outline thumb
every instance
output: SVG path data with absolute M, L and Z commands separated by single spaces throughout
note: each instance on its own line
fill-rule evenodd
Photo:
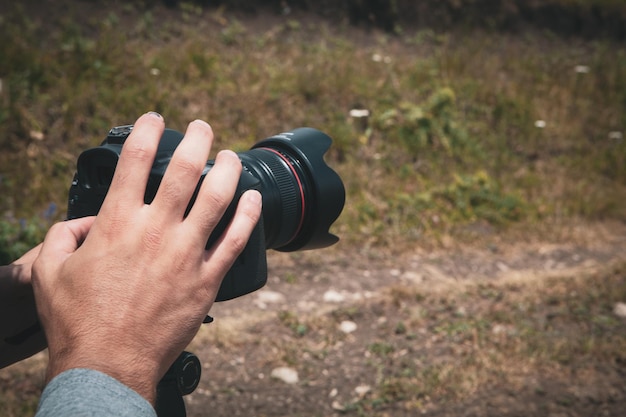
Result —
M 80 218 L 58 223 L 52 226 L 46 235 L 39 256 L 39 260 L 48 258 L 49 257 L 56 258 L 60 261 L 73 253 L 84 241 L 96 217 L 88 217 Z

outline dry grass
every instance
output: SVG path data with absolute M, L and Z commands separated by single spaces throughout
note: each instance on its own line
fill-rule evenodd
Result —
M 393 286 L 370 300 L 352 303 L 330 311 L 303 313 L 296 310 L 284 310 L 271 317 L 238 329 L 225 343 L 221 329 L 207 331 L 201 345 L 195 346 L 211 356 L 210 379 L 202 388 L 222 405 L 233 401 L 242 403 L 223 412 L 241 416 L 254 407 L 261 410 L 268 406 L 281 416 L 281 406 L 273 407 L 263 398 L 279 388 L 258 378 L 280 365 L 297 369 L 301 380 L 297 388 L 282 387 L 280 397 L 288 403 L 295 395 L 303 404 L 293 408 L 294 415 L 317 415 L 309 410 L 317 410 L 325 415 L 341 409 L 344 414 L 361 416 L 414 415 L 422 411 L 444 416 L 456 414 L 463 407 L 474 407 L 487 416 L 492 405 L 495 415 L 533 410 L 540 413 L 546 407 L 588 416 L 604 407 L 607 415 L 619 415 L 620 406 L 626 399 L 623 383 L 626 346 L 626 321 L 613 313 L 615 305 L 626 300 L 626 264 L 598 267 L 594 272 L 583 272 L 513 275 L 496 280 L 478 280 L 443 283 L 439 286 Z M 338 329 L 344 320 L 355 322 L 357 330 L 347 335 Z M 229 394 L 215 394 L 226 387 L 237 389 Z
M 396 36 L 374 32 L 366 34 L 341 25 L 333 27 L 319 20 L 266 16 L 269 20 L 239 19 L 228 13 L 188 6 L 179 12 L 123 6 L 120 12 L 88 10 L 88 3 L 68 1 L 45 17 L 16 7 L 0 16 L 0 73 L 0 194 L 14 197 L 0 201 L 3 218 L 0 238 L 12 245 L 23 230 L 18 218 L 28 218 L 28 227 L 41 229 L 64 216 L 64 209 L 42 220 L 41 212 L 52 202 L 63 208 L 78 153 L 99 143 L 110 126 L 129 123 L 146 110 L 158 110 L 171 126 L 180 130 L 193 118 L 209 119 L 218 135 L 218 146 L 244 151 L 257 139 L 303 124 L 326 130 L 336 140 L 326 159 L 344 178 L 349 200 L 334 230 L 347 248 L 378 254 L 378 261 L 394 251 L 452 245 L 453 241 L 484 245 L 501 231 L 521 240 L 535 236 L 568 239 L 569 226 L 580 221 L 625 221 L 626 187 L 626 51 L 622 43 L 561 38 L 538 32 L 511 35 L 406 30 Z M 520 410 L 533 395 L 558 398 L 557 411 L 572 411 L 563 404 L 576 403 L 589 415 L 596 412 L 569 394 L 576 389 L 600 404 L 612 404 L 610 398 L 588 387 L 618 384 L 617 400 L 624 402 L 623 377 L 626 347 L 624 322 L 611 314 L 614 303 L 626 300 L 625 266 L 617 266 L 594 274 L 528 278 L 515 282 L 477 282 L 464 287 L 433 289 L 398 287 L 378 298 L 307 317 L 290 308 L 274 316 L 257 315 L 252 319 L 232 318 L 199 335 L 197 346 L 211 346 L 212 372 L 223 377 L 208 383 L 228 414 L 244 391 L 275 399 L 266 381 L 247 374 L 249 368 L 268 376 L 271 367 L 285 363 L 299 368 L 307 387 L 322 393 L 301 407 L 366 415 L 414 415 L 418 411 L 442 412 L 443 407 L 470 407 L 493 392 L 518 392 Z M 40 358 L 2 372 L 0 406 L 8 417 L 31 415 L 42 379 Z M 367 129 L 363 130 L 347 115 L 354 106 L 372 111 Z M 347 336 L 336 328 L 340 321 L 355 320 L 359 332 Z M 247 391 L 226 390 L 221 386 L 240 376 Z M 333 400 L 315 405 L 315 398 L 328 399 L 327 384 L 338 384 Z M 355 395 L 351 380 L 370 389 Z M 237 365 L 240 357 L 248 358 L 244 372 Z M 29 229 L 29 241 L 39 237 Z
M 570 218 L 625 219 L 626 147 L 623 142 L 626 81 L 626 57 L 623 45 L 609 41 L 565 40 L 538 32 L 514 36 L 476 32 L 470 33 L 403 32 L 399 37 L 376 32 L 366 34 L 341 25 L 333 27 L 320 20 L 264 16 L 265 20 L 240 20 L 222 10 L 205 11 L 193 6 L 174 13 L 160 8 L 145 10 L 128 5 L 122 13 L 98 11 L 78 25 L 71 17 L 86 14 L 84 3 L 67 1 L 68 11 L 43 17 L 20 9 L 4 13 L 0 28 L 7 41 L 0 47 L 2 88 L 0 106 L 1 166 L 0 193 L 24 197 L 3 200 L 0 209 L 10 218 L 37 218 L 51 202 L 63 208 L 78 153 L 99 143 L 111 125 L 129 123 L 147 109 L 163 113 L 170 127 L 181 129 L 193 118 L 209 119 L 218 135 L 218 146 L 243 151 L 259 138 L 305 124 L 327 131 L 335 140 L 327 159 L 342 175 L 348 191 L 348 204 L 337 226 L 337 233 L 356 242 L 368 241 L 373 245 L 415 242 L 452 233 L 457 226 L 485 222 L 502 229 L 517 221 L 539 230 L 543 224 Z M 372 111 L 368 128 L 363 131 L 347 114 L 356 106 Z M 59 209 L 55 219 L 63 218 L 64 210 Z

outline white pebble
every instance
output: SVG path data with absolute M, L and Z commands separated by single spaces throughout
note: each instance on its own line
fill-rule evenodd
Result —
M 346 334 L 354 332 L 357 328 L 357 324 L 355 322 L 346 320 L 340 323 L 339 328 L 342 332 L 346 333 Z
M 619 302 L 615 304 L 614 309 L 614 314 L 618 316 L 619 317 L 626 318 L 626 303 L 620 302 Z
M 294 384 L 298 383 L 299 379 L 297 371 L 291 368 L 285 367 L 280 367 L 272 370 L 271 375 L 272 378 L 278 379 L 288 384 Z
M 368 385 L 360 385 L 355 388 L 355 389 L 356 394 L 362 397 L 371 391 L 371 387 Z
M 341 303 L 341 302 L 345 301 L 345 296 L 342 294 L 334 290 L 329 290 L 324 293 L 323 298 L 324 301 L 327 302 Z

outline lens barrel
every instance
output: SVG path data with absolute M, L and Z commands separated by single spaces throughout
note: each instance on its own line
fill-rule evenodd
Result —
M 252 149 L 246 152 L 238 153 L 244 168 L 259 179 L 261 192 L 263 199 L 263 218 L 267 248 L 282 251 L 293 251 L 326 247 L 336 243 L 339 239 L 328 231 L 333 222 L 337 219 L 343 208 L 345 200 L 345 190 L 339 175 L 324 162 L 324 155 L 332 143 L 332 139 L 321 131 L 310 128 L 300 128 L 292 131 L 279 134 L 263 140 L 254 145 Z

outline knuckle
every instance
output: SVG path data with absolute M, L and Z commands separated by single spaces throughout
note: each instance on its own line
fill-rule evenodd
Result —
M 246 246 L 248 242 L 248 236 L 237 234 L 232 236 L 228 239 L 228 243 L 231 249 L 235 257 L 242 252 Z
M 151 148 L 147 147 L 144 143 L 136 141 L 126 142 L 121 154 L 126 158 L 131 159 L 135 161 L 142 162 L 151 161 L 153 158 L 153 153 Z
M 159 187 L 158 194 L 159 192 L 159 198 L 161 201 L 172 202 L 176 203 L 180 201 L 183 191 L 180 185 L 180 183 L 176 182 L 169 181 L 167 182 L 163 182 Z
M 207 214 L 212 214 L 219 219 L 232 200 L 234 191 L 230 192 L 224 187 L 210 187 L 210 189 L 201 188 L 201 194 L 197 197 L 203 199 L 202 203 Z
M 196 161 L 188 157 L 180 155 L 182 156 L 173 159 L 170 163 L 173 169 L 180 173 L 184 176 L 191 176 L 199 178 L 199 177 L 202 172 L 203 167 Z
M 217 207 L 221 209 L 225 209 L 229 205 L 231 200 L 232 200 L 232 196 L 226 193 L 222 192 L 210 192 L 207 197 L 210 205 Z
M 66 226 L 64 222 L 58 222 L 56 223 L 55 223 L 49 228 L 48 235 L 53 236 L 54 236 L 62 231 Z

